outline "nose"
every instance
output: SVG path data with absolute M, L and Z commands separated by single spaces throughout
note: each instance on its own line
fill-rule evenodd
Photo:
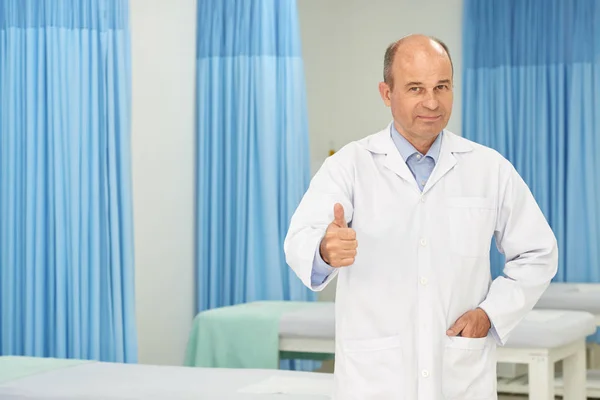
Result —
M 436 93 L 433 91 L 428 91 L 425 98 L 422 103 L 423 107 L 430 110 L 435 110 L 438 108 L 439 104 Z

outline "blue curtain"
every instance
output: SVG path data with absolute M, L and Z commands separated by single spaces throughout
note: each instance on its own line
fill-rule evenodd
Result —
M 308 185 L 310 178 L 306 101 L 296 0 L 198 0 L 197 67 L 197 311 L 258 300 L 283 300 L 306 301 L 314 300 L 316 296 L 304 286 L 286 264 L 283 249 L 283 243 L 290 219 Z M 288 369 L 313 370 L 320 364 L 313 362 L 282 361 L 281 368 Z
M 127 0 L 1 0 L 0 8 L 0 354 L 59 357 L 134 362 L 137 357 L 134 305 L 133 250 L 130 151 L 130 54 Z
M 197 311 L 256 300 L 312 300 L 313 296 L 286 265 L 283 250 L 283 242 L 290 219 L 310 180 L 305 89 L 297 13 L 295 0 L 198 0 L 197 61 Z
M 511 161 L 528 184 L 557 236 L 560 256 L 556 281 L 585 282 L 600 282 L 600 2 L 596 0 L 465 0 L 463 43 L 464 88 L 463 93 L 463 136 L 496 149 Z M 495 249 L 492 255 L 494 274 L 500 275 L 504 260 Z

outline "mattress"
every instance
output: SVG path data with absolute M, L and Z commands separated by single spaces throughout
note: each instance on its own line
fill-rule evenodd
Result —
M 532 310 L 514 330 L 507 341 L 506 347 L 532 347 L 549 348 L 558 347 L 594 333 L 596 329 L 594 316 L 587 312 L 564 310 Z M 284 313 L 280 321 L 280 338 L 301 338 L 328 339 L 335 340 L 335 316 L 334 303 L 323 302 L 313 306 Z
M 552 283 L 537 303 L 535 308 L 540 309 L 574 310 L 585 311 L 596 315 L 600 315 L 600 284 L 570 283 Z
M 560 310 L 532 310 L 515 328 L 508 339 L 505 347 L 518 348 L 556 348 L 573 342 L 578 339 L 582 339 L 596 332 L 596 328 L 594 315 L 587 312 L 580 311 Z
M 5 400 L 126 400 L 156 400 L 160 399 L 179 400 L 271 400 L 275 398 L 283 400 L 323 400 L 328 398 L 333 389 L 333 377 L 329 374 L 290 371 L 239 369 L 221 369 L 160 366 L 91 362 L 83 363 L 63 364 L 53 369 L 43 368 L 0 384 L 0 399 Z M 21 357 L 0 357 L 0 363 L 4 365 L 4 370 L 8 370 L 11 365 L 18 366 L 23 364 Z

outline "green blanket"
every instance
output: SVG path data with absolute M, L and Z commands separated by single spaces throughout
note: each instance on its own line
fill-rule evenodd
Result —
M 264 301 L 219 308 L 202 312 L 197 315 L 194 321 L 187 348 L 184 362 L 186 366 L 225 368 L 246 368 L 275 369 L 279 368 L 279 358 L 285 358 L 318 360 L 333 359 L 333 355 L 327 354 L 279 353 L 279 319 L 284 312 L 291 311 L 316 304 L 307 302 Z
M 44 358 L 9 356 L 2 356 L 0 359 L 0 384 L 8 382 L 17 379 L 61 368 L 70 367 L 90 362 L 92 361 L 66 359 Z

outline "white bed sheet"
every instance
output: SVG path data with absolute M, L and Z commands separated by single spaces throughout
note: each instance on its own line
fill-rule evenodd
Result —
M 554 348 L 569 344 L 578 339 L 582 339 L 596 332 L 595 319 L 593 315 L 587 312 L 566 310 L 536 310 L 534 309 L 516 326 L 508 339 L 505 347 L 522 348 Z
M 535 309 L 549 309 L 572 310 L 586 311 L 596 315 L 600 315 L 600 284 L 568 283 L 552 283 L 537 303 Z
M 290 371 L 237 369 L 217 369 L 102 363 L 98 362 L 63 368 L 23 378 L 0 385 L 0 399 L 5 400 L 143 400 L 283 400 L 323 400 L 331 398 L 325 393 L 333 390 L 333 375 L 326 374 Z
M 282 315 L 280 319 L 280 337 L 293 338 L 310 338 L 329 339 L 335 337 L 335 303 L 331 302 L 318 302 L 310 305 L 310 307 L 303 307 L 291 312 L 287 312 Z

